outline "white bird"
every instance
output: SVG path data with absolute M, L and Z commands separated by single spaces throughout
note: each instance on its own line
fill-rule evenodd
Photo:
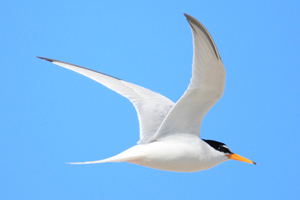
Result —
M 229 148 L 223 143 L 211 140 L 204 140 L 200 139 L 200 129 L 201 123 L 205 115 L 222 96 L 225 84 L 225 69 L 216 46 L 211 36 L 205 27 L 196 19 L 189 15 L 185 14 L 192 30 L 194 51 L 191 81 L 187 89 L 180 99 L 175 103 L 164 96 L 148 89 L 105 74 L 76 65 L 56 60 L 42 57 L 38 57 L 86 76 L 100 83 L 127 98 L 132 102 L 137 112 L 140 125 L 140 139 L 136 145 L 126 150 L 115 156 L 101 160 L 86 162 L 75 162 L 69 164 L 90 164 L 112 162 L 128 162 L 152 168 L 163 170 L 179 172 L 193 172 L 208 169 L 228 160 L 232 159 L 254 164 L 256 163 L 248 159 L 231 152 Z

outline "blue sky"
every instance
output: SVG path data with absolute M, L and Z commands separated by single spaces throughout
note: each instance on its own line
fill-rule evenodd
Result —
M 300 22 L 300 1 L 245 1 L 241 2 L 209 1 L 79 1 L 5 1 L 0 1 L 0 57 L 1 61 L 0 86 L 1 101 L 0 108 L 0 153 L 1 157 L 0 172 L 0 199 L 226 199 L 300 199 L 299 118 L 299 82 Z M 126 163 L 116 163 L 76 166 L 64 164 L 69 161 L 85 161 L 101 159 L 114 155 L 136 144 L 139 134 L 137 117 L 134 108 L 128 100 L 86 77 L 34 57 L 41 56 L 65 61 L 103 72 L 161 93 L 174 101 L 178 100 L 188 86 L 191 75 L 192 53 L 192 33 L 183 13 L 192 15 L 204 24 L 215 40 L 227 72 L 225 92 L 222 98 L 209 112 L 202 123 L 201 138 L 212 139 L 226 143 L 232 151 L 258 162 L 257 166 L 235 161 L 226 162 L 212 169 L 194 173 L 178 173 L 161 171 Z

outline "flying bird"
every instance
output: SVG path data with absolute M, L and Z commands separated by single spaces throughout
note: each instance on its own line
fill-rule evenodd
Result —
M 136 145 L 126 150 L 115 156 L 102 160 L 83 162 L 74 162 L 69 164 L 91 164 L 111 162 L 127 162 L 161 170 L 180 172 L 194 172 L 208 169 L 232 159 L 249 163 L 256 164 L 255 162 L 234 153 L 223 143 L 212 140 L 205 140 L 200 138 L 200 127 L 203 119 L 206 114 L 222 96 L 224 91 L 226 72 L 217 48 L 210 34 L 204 26 L 196 19 L 189 15 L 185 14 L 192 30 L 194 51 L 192 69 L 192 77 L 189 86 L 180 99 L 175 103 L 166 97 L 160 94 L 145 88 L 102 73 L 76 65 L 61 61 L 42 57 L 38 57 L 88 77 L 100 83 L 130 100 L 136 109 L 139 121 L 140 139 Z

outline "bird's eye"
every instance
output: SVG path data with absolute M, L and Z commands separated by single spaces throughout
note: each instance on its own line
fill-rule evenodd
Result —
M 228 147 L 222 146 L 217 148 L 219 149 L 218 150 L 225 153 L 230 153 L 230 149 L 229 151 Z

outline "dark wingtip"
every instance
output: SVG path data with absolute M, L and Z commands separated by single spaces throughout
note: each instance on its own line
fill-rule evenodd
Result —
M 50 62 L 53 62 L 53 60 L 51 59 L 37 56 L 36 57 Z
M 192 16 L 188 14 L 184 13 L 184 15 L 187 19 L 189 21 L 194 21 L 199 23 L 199 21 L 195 18 Z
M 257 163 L 253 162 L 254 165 L 257 165 Z
M 185 17 L 188 17 L 191 16 L 185 13 L 184 14 Z

